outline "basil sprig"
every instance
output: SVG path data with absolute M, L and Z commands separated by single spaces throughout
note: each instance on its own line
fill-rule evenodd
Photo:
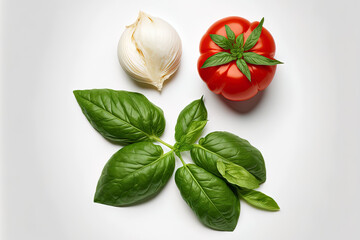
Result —
M 221 48 L 230 52 L 220 52 L 213 55 L 206 59 L 201 68 L 205 68 L 210 67 L 223 65 L 233 61 L 235 61 L 238 68 L 247 78 L 251 83 L 251 74 L 249 68 L 247 64 L 262 65 L 271 65 L 284 64 L 277 60 L 268 58 L 264 56 L 249 51 L 255 46 L 259 39 L 262 31 L 262 27 L 264 22 L 264 18 L 262 18 L 260 22 L 256 28 L 251 32 L 249 36 L 245 42 L 244 41 L 243 33 L 236 37 L 234 33 L 228 25 L 225 25 L 225 27 L 227 38 L 221 35 L 214 34 L 210 34 L 210 37 L 216 45 L 217 45 Z
M 175 181 L 182 197 L 191 208 L 202 223 L 206 226 L 216 230 L 227 231 L 233 231 L 237 224 L 240 212 L 240 198 L 256 208 L 274 211 L 279 210 L 278 206 L 272 198 L 260 192 L 253 190 L 266 180 L 266 171 L 263 157 L 260 152 L 247 141 L 233 134 L 226 132 L 213 132 L 196 142 L 201 135 L 207 123 L 207 111 L 202 98 L 194 101 L 185 107 L 179 114 L 175 128 L 175 145 L 170 145 L 159 138 L 164 131 L 165 125 L 165 119 L 162 110 L 153 104 L 143 95 L 139 93 L 106 89 L 95 89 L 93 90 L 75 90 L 74 94 L 84 114 L 92 126 L 105 138 L 117 144 L 126 145 L 113 155 L 104 167 L 98 182 L 94 198 L 95 202 L 107 205 L 121 207 L 140 203 L 158 194 L 171 177 L 175 169 L 175 156 L 176 154 L 184 165 L 176 170 Z M 186 164 L 182 157 L 181 153 L 188 150 L 195 164 Z M 228 36 L 235 42 L 241 43 L 241 37 L 235 38 L 228 28 Z M 151 143 L 156 141 L 166 146 L 171 150 L 164 153 L 162 146 Z

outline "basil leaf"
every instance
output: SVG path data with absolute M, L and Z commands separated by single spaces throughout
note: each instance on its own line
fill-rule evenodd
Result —
M 239 43 L 240 47 L 242 47 L 244 42 L 244 40 L 243 33 L 239 35 L 236 40 L 236 43 Z
M 254 189 L 259 187 L 259 181 L 251 174 L 244 168 L 231 162 L 222 160 L 218 160 L 217 163 L 217 168 L 220 174 L 230 183 L 242 187 L 249 189 Z
M 234 47 L 236 48 L 240 48 L 243 47 L 244 43 L 244 40 L 243 33 L 241 34 L 236 38 L 236 42 Z
M 228 50 L 232 48 L 232 45 L 230 41 L 225 37 L 221 35 L 213 34 L 209 34 L 211 39 L 220 47 L 226 50 Z
M 179 114 L 175 128 L 175 140 L 178 142 L 184 142 L 191 144 L 195 142 L 200 135 L 203 128 L 206 124 L 207 118 L 207 112 L 206 108 L 204 104 L 203 98 L 196 100 L 191 103 L 184 108 Z M 191 126 L 193 122 L 197 122 L 192 126 Z
M 152 103 L 143 95 L 139 93 L 123 91 L 118 91 L 107 89 L 95 89 L 93 90 L 75 90 L 74 94 L 84 114 L 93 127 L 105 138 L 116 143 L 124 145 L 142 141 L 150 141 L 152 136 L 161 136 L 165 128 L 165 121 L 163 111 Z
M 237 65 L 237 66 L 242 73 L 247 77 L 250 82 L 251 82 L 251 76 L 249 68 L 246 62 L 242 59 L 237 59 L 236 63 Z
M 246 52 L 242 55 L 244 56 L 244 60 L 248 63 L 258 65 L 270 65 L 283 64 L 283 63 L 277 60 L 268 58 L 264 56 L 257 54 L 253 52 Z
M 186 135 L 183 135 L 179 143 L 180 144 L 179 149 L 181 151 L 187 151 L 191 149 L 193 143 L 200 137 L 202 132 L 204 128 L 207 123 L 207 121 L 192 121 L 187 131 Z
M 222 65 L 230 62 L 236 59 L 230 53 L 226 52 L 219 52 L 209 57 L 204 63 L 201 68 L 205 68 L 209 67 Z
M 238 199 L 234 193 L 224 181 L 194 164 L 188 164 L 176 170 L 175 180 L 178 187 L 183 198 L 192 209 L 204 225 L 216 230 L 229 231 L 233 231 L 236 226 L 240 212 L 240 204 Z
M 247 39 L 244 46 L 244 50 L 247 51 L 254 47 L 258 40 L 260 36 L 262 31 L 262 27 L 264 20 L 264 18 L 263 17 L 257 27 L 253 30 Z
M 276 211 L 280 210 L 280 208 L 273 198 L 270 197 L 261 192 L 253 190 L 245 189 L 238 188 L 238 195 L 244 200 L 251 205 L 260 209 L 271 211 Z
M 228 25 L 225 25 L 226 32 L 228 40 L 230 40 L 231 43 L 234 43 L 235 41 L 235 35 L 234 33 Z
M 264 160 L 260 152 L 248 142 L 248 141 L 228 132 L 212 132 L 205 137 L 200 139 L 198 144 L 193 145 L 193 147 L 190 152 L 193 160 L 197 165 L 214 174 L 220 177 L 222 176 L 217 169 L 217 160 L 226 160 L 243 167 L 254 176 L 262 183 L 266 181 L 266 172 Z
M 124 206 L 140 202 L 149 198 L 157 194 L 165 185 L 173 173 L 175 165 L 175 157 L 172 151 L 163 155 L 163 151 L 161 147 L 148 142 L 141 142 L 129 145 L 121 149 L 111 157 L 105 166 L 99 179 L 94 199 L 95 202 L 113 206 Z

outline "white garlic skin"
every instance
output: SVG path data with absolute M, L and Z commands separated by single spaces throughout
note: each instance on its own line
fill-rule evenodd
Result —
M 118 46 L 118 53 L 119 61 L 123 69 L 136 81 L 153 85 L 160 91 L 163 85 L 163 82 L 176 72 L 179 66 L 182 52 L 181 40 L 175 29 L 169 24 L 162 19 L 150 16 L 143 12 L 139 12 L 139 16 L 133 25 L 127 26 L 120 39 Z

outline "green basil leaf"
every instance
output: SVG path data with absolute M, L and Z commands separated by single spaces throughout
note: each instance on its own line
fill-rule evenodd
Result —
M 230 53 L 226 52 L 220 52 L 211 56 L 207 59 L 205 61 L 201 68 L 205 68 L 209 67 L 222 65 L 230 62 L 236 59 Z
M 274 199 L 269 196 L 268 196 L 261 192 L 253 190 L 245 189 L 238 188 L 238 195 L 244 200 L 251 205 L 260 209 L 271 211 L 276 211 L 280 210 L 280 208 Z
M 182 142 L 190 144 L 194 143 L 200 135 L 203 128 L 206 124 L 207 118 L 207 112 L 206 108 L 204 104 L 203 98 L 196 100 L 191 103 L 184 108 L 179 114 L 175 128 L 175 140 L 178 142 Z M 197 122 L 193 126 L 193 122 Z
M 192 148 L 192 144 L 200 137 L 203 130 L 207 122 L 208 121 L 192 121 L 188 129 L 186 134 L 182 136 L 179 143 L 179 148 L 178 146 L 179 151 L 187 151 L 191 149 Z
M 197 165 L 214 174 L 220 177 L 222 176 L 217 169 L 217 160 L 226 160 L 243 167 L 254 176 L 262 183 L 266 181 L 266 170 L 264 160 L 259 150 L 252 146 L 248 141 L 228 132 L 212 132 L 205 137 L 200 139 L 198 144 L 193 145 L 193 147 L 190 152 L 193 160 Z
M 91 90 L 77 90 L 73 92 L 84 114 L 93 127 L 105 138 L 116 143 L 124 145 L 142 141 L 150 141 L 152 136 L 161 136 L 165 128 L 165 118 L 162 110 L 153 104 L 143 95 L 139 93 L 123 91 L 118 91 L 107 89 L 95 89 Z
M 236 40 L 236 43 L 239 43 L 240 47 L 242 47 L 244 43 L 244 40 L 243 33 L 239 35 Z
M 224 181 L 194 164 L 188 164 L 180 168 L 176 171 L 175 180 L 178 187 L 183 198 L 195 213 L 203 224 L 213 229 L 225 231 L 233 231 L 236 226 L 240 212 L 240 206 L 238 198 L 236 197 L 234 193 Z
M 258 40 L 261 34 L 262 30 L 263 22 L 264 22 L 264 18 L 263 17 L 257 27 L 253 30 L 247 39 L 244 46 L 244 50 L 247 51 L 254 47 Z
M 242 55 L 244 56 L 244 60 L 248 63 L 256 65 L 272 65 L 283 64 L 283 63 L 277 60 L 268 58 L 264 56 L 257 54 L 253 52 L 246 52 Z
M 231 43 L 234 43 L 235 41 L 235 35 L 234 33 L 228 25 L 225 25 L 226 32 L 228 40 L 230 40 Z
M 238 48 L 239 48 L 243 47 L 244 43 L 244 40 L 243 33 L 239 35 L 236 39 L 235 47 Z
M 157 194 L 165 185 L 173 173 L 175 165 L 175 159 L 173 151 L 163 154 L 162 148 L 149 142 L 139 142 L 124 147 L 114 154 L 107 163 L 104 168 L 98 183 L 94 199 L 95 202 L 113 206 L 125 206 L 141 202 Z
M 244 168 L 231 162 L 223 160 L 218 160 L 217 163 L 217 168 L 219 172 L 229 183 L 237 185 L 237 186 L 249 189 L 254 189 L 259 187 L 259 181 L 250 173 Z
M 232 45 L 230 41 L 225 37 L 221 35 L 214 34 L 210 34 L 210 37 L 214 42 L 215 43 L 220 47 L 226 50 L 228 50 L 232 48 Z
M 237 59 L 236 63 L 237 65 L 237 66 L 242 73 L 247 77 L 250 82 L 251 82 L 251 76 L 249 68 L 246 62 L 242 59 Z

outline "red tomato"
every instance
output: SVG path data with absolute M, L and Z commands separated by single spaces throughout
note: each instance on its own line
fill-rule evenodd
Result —
M 246 19 L 239 17 L 228 17 L 219 20 L 212 25 L 201 39 L 200 46 L 200 51 L 201 55 L 198 60 L 198 71 L 200 76 L 207 84 L 210 90 L 217 94 L 221 94 L 227 99 L 235 101 L 241 101 L 249 99 L 255 96 L 257 92 L 265 89 L 269 85 L 273 78 L 276 70 L 276 65 L 267 66 L 265 65 L 255 65 L 247 63 L 251 74 L 251 83 L 246 77 L 238 68 L 235 61 L 219 66 L 201 68 L 207 58 L 219 52 L 229 52 L 229 50 L 224 50 L 214 43 L 208 34 L 217 34 L 226 37 L 226 31 L 224 26 L 227 25 L 232 29 L 236 37 L 242 33 L 244 33 L 244 39 L 245 41 L 253 30 L 258 26 L 259 22 L 255 22 L 251 23 Z M 249 50 L 249 52 L 254 52 L 268 58 L 273 59 L 275 54 L 275 43 L 273 38 L 269 31 L 263 28 L 259 39 L 254 47 Z

